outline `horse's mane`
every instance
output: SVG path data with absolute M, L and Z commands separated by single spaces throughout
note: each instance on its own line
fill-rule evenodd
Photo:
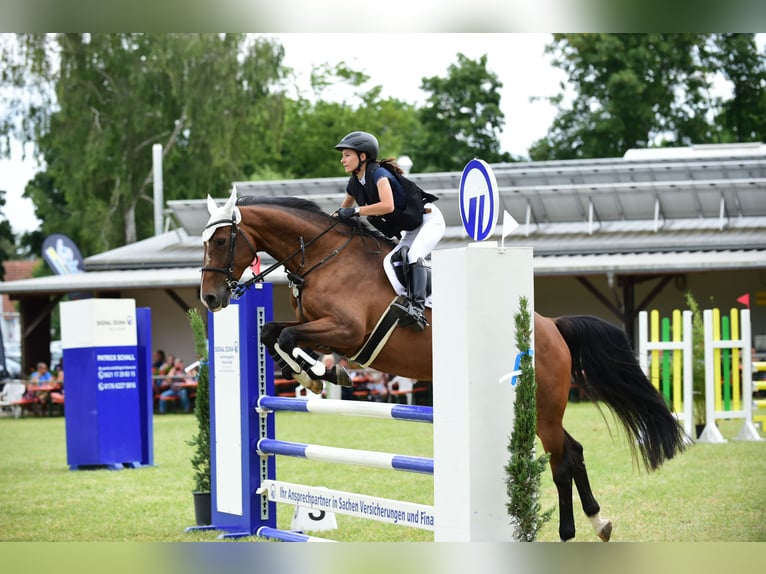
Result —
M 251 196 L 244 196 L 237 199 L 236 204 L 240 206 L 255 205 L 272 205 L 312 212 L 320 214 L 328 215 L 321 209 L 317 203 L 306 199 L 295 197 L 275 197 L 269 196 L 265 197 Z
M 323 211 L 317 203 L 307 199 L 297 197 L 285 196 L 280 196 L 276 197 L 270 196 L 261 197 L 255 196 L 242 196 L 237 199 L 236 203 L 238 206 L 261 205 L 268 205 L 300 210 L 323 218 L 328 225 L 330 221 L 331 215 Z M 370 226 L 364 221 L 351 222 L 345 221 L 337 221 L 336 224 L 350 228 L 360 223 L 359 228 L 364 236 L 370 236 L 393 245 L 393 242 L 376 229 Z

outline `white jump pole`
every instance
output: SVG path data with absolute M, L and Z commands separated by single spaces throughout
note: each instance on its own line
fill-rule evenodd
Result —
M 495 242 L 471 243 L 467 248 L 440 250 L 432 252 L 433 292 L 433 338 L 434 372 L 433 377 L 435 542 L 505 542 L 514 540 L 513 530 L 506 506 L 508 502 L 505 466 L 511 456 L 507 446 L 513 429 L 515 389 L 507 375 L 513 371 L 517 352 L 514 322 L 521 296 L 527 297 L 530 315 L 534 311 L 532 247 L 500 249 Z

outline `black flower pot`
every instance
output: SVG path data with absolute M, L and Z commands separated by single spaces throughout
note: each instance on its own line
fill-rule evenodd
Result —
M 196 525 L 201 526 L 209 525 L 212 523 L 211 510 L 211 492 L 193 492 Z

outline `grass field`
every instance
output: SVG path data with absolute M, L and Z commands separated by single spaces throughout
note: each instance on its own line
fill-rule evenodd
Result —
M 64 418 L 0 418 L 0 541 L 184 542 L 217 540 L 218 532 L 183 532 L 193 521 L 191 451 L 186 442 L 194 433 L 195 421 L 192 415 L 168 415 L 154 417 L 155 466 L 121 471 L 71 471 L 67 468 Z M 639 470 L 616 423 L 608 418 L 612 433 L 593 404 L 569 404 L 565 421 L 568 429 L 585 447 L 585 457 L 593 489 L 605 516 L 614 521 L 613 541 L 678 542 L 711 542 L 766 541 L 766 443 L 730 441 L 721 445 L 697 444 L 654 474 Z M 425 456 L 432 456 L 432 430 L 429 425 L 340 416 L 308 416 L 295 413 L 279 413 L 276 420 L 280 439 Z M 422 475 L 279 457 L 277 478 L 287 481 L 428 504 L 432 504 L 432 478 Z M 339 541 L 432 541 L 430 532 L 337 515 L 339 529 L 321 535 Z M 576 500 L 577 541 L 598 541 Z M 543 476 L 541 497 L 544 510 L 557 505 L 555 489 L 548 472 Z M 540 533 L 540 541 L 557 541 L 557 515 Z M 720 428 L 725 438 L 734 438 L 741 424 L 736 421 L 721 421 Z M 279 526 L 289 529 L 292 507 L 280 506 Z

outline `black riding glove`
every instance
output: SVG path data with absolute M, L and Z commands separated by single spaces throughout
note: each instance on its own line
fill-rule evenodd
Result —
M 348 207 L 344 207 L 338 209 L 337 213 L 339 218 L 343 221 L 347 221 L 354 217 L 358 217 L 359 214 L 356 208 Z

